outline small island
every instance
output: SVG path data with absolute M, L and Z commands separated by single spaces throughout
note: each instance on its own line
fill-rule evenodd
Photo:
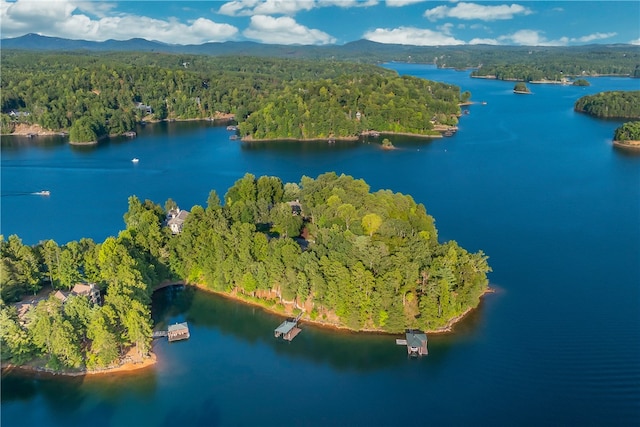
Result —
M 303 177 L 300 183 L 283 183 L 278 177 L 245 175 L 226 191 L 223 206 L 214 190 L 210 193 L 206 206 L 193 206 L 190 211 L 181 210 L 170 198 L 163 206 L 131 195 L 123 231 L 99 244 L 87 238 L 59 245 L 51 239 L 28 247 L 15 235 L 0 241 L 3 269 L 0 292 L 0 353 L 4 366 L 75 375 L 145 367 L 154 362 L 151 346 L 154 326 L 150 315 L 150 295 L 165 284 L 183 283 L 262 307 L 290 318 L 301 314 L 304 321 L 334 328 L 391 333 L 404 332 L 406 328 L 435 332 L 447 331 L 467 313 L 479 305 L 481 296 L 489 290 L 487 256 L 481 251 L 470 253 L 453 241 L 439 242 L 433 218 L 412 197 L 387 190 L 371 192 L 365 181 L 328 172 L 315 178 Z
M 619 127 L 615 131 L 613 140 L 614 146 L 622 148 L 626 148 L 634 150 L 640 150 L 640 121 L 634 121 L 632 122 L 628 122 Z
M 516 94 L 531 94 L 531 92 L 527 85 L 523 82 L 519 82 L 514 86 L 513 93 Z

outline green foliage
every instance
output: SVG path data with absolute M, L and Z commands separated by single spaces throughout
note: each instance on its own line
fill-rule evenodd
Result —
M 85 116 L 75 120 L 69 129 L 69 138 L 71 142 L 83 143 L 96 141 L 105 134 L 104 125 L 102 124 L 96 119 L 90 116 Z
M 524 93 L 529 93 L 530 91 L 526 84 L 523 82 L 520 82 L 516 83 L 513 90 L 515 91 L 513 92 Z
M 640 91 L 611 91 L 607 92 L 602 92 L 597 94 L 584 96 L 577 100 L 574 106 L 575 111 L 583 112 L 597 117 L 608 118 L 640 119 Z
M 634 121 L 632 122 L 628 122 L 617 128 L 614 133 L 614 140 L 623 142 L 626 141 L 640 141 L 640 121 Z
M 475 307 L 487 286 L 486 273 L 490 270 L 483 253 L 470 254 L 453 242 L 439 244 L 433 220 L 422 205 L 417 204 L 408 196 L 387 191 L 370 192 L 366 182 L 347 176 L 328 173 L 315 178 L 303 177 L 301 183 L 295 185 L 272 181 L 277 194 L 295 194 L 302 205 L 301 215 L 296 215 L 287 203 L 267 203 L 267 199 L 276 201 L 272 191 L 260 191 L 262 178 L 246 175 L 235 183 L 227 193 L 225 206 L 208 212 L 194 209 L 182 232 L 173 238 L 169 245 L 172 249 L 169 264 L 185 278 L 190 271 L 198 274 L 190 277 L 216 290 L 228 291 L 235 288 L 252 295 L 256 290 L 272 290 L 279 294 L 283 302 L 313 302 L 317 316 L 333 313 L 339 317 L 342 324 L 357 329 L 365 327 L 398 332 L 406 327 L 439 328 L 470 307 Z M 252 204 L 269 206 L 267 214 L 271 225 L 270 239 L 253 224 L 245 222 L 234 206 L 240 204 L 245 207 Z M 301 222 L 310 234 L 302 246 L 291 238 L 299 233 Z M 284 232 L 288 220 L 297 220 L 294 231 Z
M 590 86 L 590 84 L 587 80 L 583 79 L 577 79 L 572 82 L 573 86 L 581 86 L 585 87 Z
M 407 76 L 391 76 L 381 72 L 366 74 L 344 75 L 331 79 L 307 81 L 285 86 L 283 90 L 272 92 L 261 108 L 251 114 L 238 126 L 242 135 L 258 139 L 323 139 L 337 137 L 353 137 L 366 130 L 373 129 L 380 131 L 425 134 L 434 134 L 432 118 L 441 116 L 446 118 L 459 115 L 460 92 L 458 87 Z

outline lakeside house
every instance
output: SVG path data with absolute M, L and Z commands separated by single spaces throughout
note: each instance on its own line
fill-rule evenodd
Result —
M 297 199 L 293 201 L 286 202 L 290 207 L 293 215 L 302 215 L 302 206 L 299 200 Z
M 152 114 L 153 112 L 152 107 L 141 102 L 135 102 L 135 108 L 141 110 L 147 114 Z
M 71 291 L 67 291 L 57 290 L 54 292 L 46 295 L 35 297 L 27 301 L 23 301 L 13 304 L 16 308 L 17 313 L 20 324 L 24 326 L 27 322 L 27 315 L 30 310 L 38 305 L 41 301 L 45 300 L 52 295 L 64 304 L 71 295 L 87 297 L 91 303 L 101 305 L 101 297 L 100 290 L 95 283 L 77 283 Z
M 185 221 L 189 214 L 190 213 L 177 207 L 169 210 L 167 214 L 166 224 L 171 230 L 173 234 L 178 234 L 182 231 L 183 225 Z
M 99 288 L 97 287 L 95 283 L 77 283 L 71 291 L 71 295 L 84 296 L 88 298 L 91 303 L 95 304 L 101 304 L 101 297 Z

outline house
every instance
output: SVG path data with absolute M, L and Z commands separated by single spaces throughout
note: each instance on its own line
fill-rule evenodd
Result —
M 15 118 L 22 117 L 28 117 L 30 112 L 26 111 L 10 110 L 9 113 L 10 116 Z
M 69 294 L 69 292 L 65 292 L 58 290 L 54 293 L 54 297 L 55 297 L 58 299 L 64 304 L 68 298 Z
M 285 202 L 290 206 L 293 215 L 301 215 L 302 213 L 302 206 L 299 200 L 297 199 L 294 201 Z
M 101 297 L 99 288 L 93 283 L 77 283 L 73 288 L 71 292 L 72 295 L 85 296 L 94 304 L 101 304 Z
M 182 210 L 177 207 L 168 211 L 166 223 L 171 230 L 173 234 L 179 234 L 182 230 L 183 225 L 189 213 L 188 211 Z
M 153 112 L 152 107 L 141 102 L 136 102 L 135 104 L 135 108 L 136 108 L 143 111 L 147 114 L 152 114 Z

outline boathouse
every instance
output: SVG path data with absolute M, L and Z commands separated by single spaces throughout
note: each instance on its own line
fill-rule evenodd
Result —
M 294 319 L 288 319 L 281 323 L 274 331 L 274 336 L 277 338 L 282 337 L 284 340 L 291 341 L 301 332 L 301 329 L 297 327 L 299 321 L 303 313 L 301 313 Z
M 421 331 L 417 330 L 407 329 L 405 335 L 405 340 L 397 339 L 395 344 L 402 345 L 406 345 L 407 349 L 408 355 L 413 356 L 420 356 L 428 354 L 427 345 L 427 337 L 425 333 Z
M 167 333 L 168 340 L 169 342 L 187 339 L 191 336 L 190 335 L 188 325 L 185 321 L 181 323 L 177 323 L 169 326 Z

